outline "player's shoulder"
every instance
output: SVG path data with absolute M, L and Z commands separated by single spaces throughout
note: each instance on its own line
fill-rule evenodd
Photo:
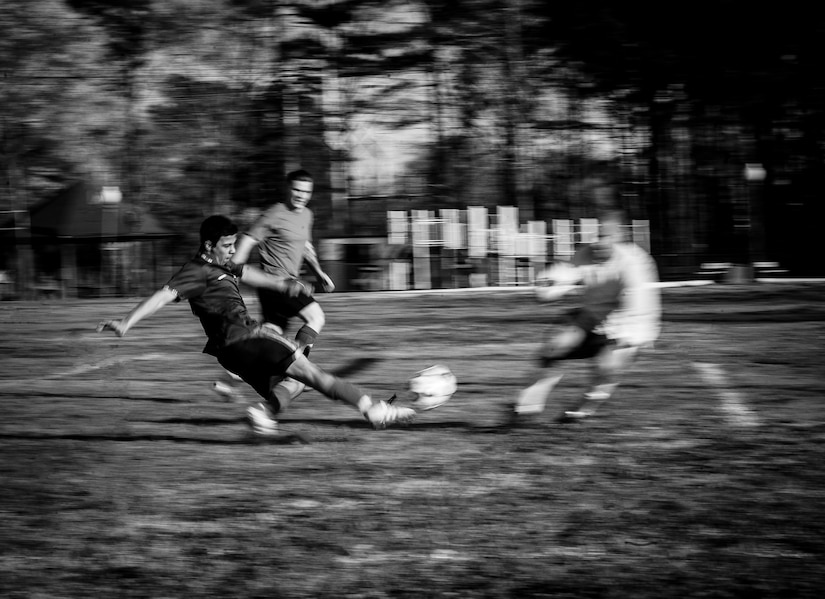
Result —
M 655 261 L 651 255 L 643 248 L 637 244 L 628 242 L 616 245 L 615 251 L 618 257 L 618 261 L 622 266 L 624 271 L 650 281 L 654 281 L 658 279 L 657 269 Z
M 259 220 L 270 221 L 281 217 L 289 211 L 284 203 L 279 201 L 280 202 L 276 202 L 265 209 L 262 212 Z
M 188 289 L 202 285 L 208 280 L 208 269 L 211 265 L 199 255 L 198 255 L 183 263 L 180 267 L 171 277 L 167 283 L 166 287 L 173 291 L 181 297 L 187 296 Z
M 196 255 L 191 258 L 181 265 L 178 271 L 181 272 L 190 272 L 205 271 L 209 264 L 202 256 Z
M 631 242 L 617 243 L 613 250 L 620 256 L 624 258 L 636 261 L 645 262 L 652 260 L 652 258 L 648 252 L 636 243 Z
M 286 210 L 283 202 L 276 202 L 262 211 L 254 221 L 247 232 L 257 239 L 265 235 L 268 230 L 277 229 L 280 223 L 284 218 Z

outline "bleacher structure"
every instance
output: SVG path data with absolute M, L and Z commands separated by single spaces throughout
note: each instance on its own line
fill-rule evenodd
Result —
M 456 209 L 388 211 L 388 243 L 390 247 L 411 249 L 411 260 L 391 260 L 388 265 L 388 288 L 394 290 L 465 286 L 507 286 L 532 285 L 536 274 L 553 260 L 566 260 L 572 257 L 577 245 L 595 240 L 598 235 L 598 219 L 584 218 L 577 221 L 565 219 L 520 222 L 518 208 L 513 206 L 498 206 L 493 213 L 485 207 L 469 207 L 465 210 Z M 650 236 L 648 220 L 637 220 L 628 225 L 631 240 L 649 251 Z M 449 281 L 444 281 L 444 270 L 450 272 Z
M 422 290 L 448 288 L 526 286 L 532 285 L 537 274 L 553 261 L 570 259 L 579 244 L 591 242 L 597 239 L 599 224 L 596 218 L 536 220 L 521 221 L 518 208 L 513 206 L 484 207 L 477 206 L 464 209 L 418 209 L 386 211 L 386 235 L 320 240 L 322 262 L 340 290 Z M 678 280 L 710 279 L 717 282 L 740 283 L 787 275 L 787 271 L 776 262 L 760 261 L 744 265 L 719 260 L 692 266 Z M 648 220 L 633 220 L 627 227 L 627 238 L 651 253 L 650 225 Z

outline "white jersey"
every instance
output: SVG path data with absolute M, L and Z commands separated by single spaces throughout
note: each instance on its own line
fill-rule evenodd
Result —
M 651 345 L 659 336 L 661 325 L 661 304 L 656 264 L 648 253 L 633 243 L 614 244 L 611 258 L 601 263 L 580 264 L 584 291 L 583 298 L 584 308 L 604 319 L 596 330 L 617 341 L 632 345 Z

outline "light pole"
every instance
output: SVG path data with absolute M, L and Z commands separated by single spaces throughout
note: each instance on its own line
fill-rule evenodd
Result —
M 744 170 L 747 190 L 747 198 L 745 223 L 747 238 L 747 268 L 753 268 L 754 261 L 763 259 L 764 248 L 762 211 L 758 200 L 762 198 L 760 194 L 754 197 L 755 191 L 761 187 L 766 177 L 766 171 L 761 163 L 746 163 Z

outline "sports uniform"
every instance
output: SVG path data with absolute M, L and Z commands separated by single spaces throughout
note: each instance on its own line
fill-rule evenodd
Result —
M 593 357 L 604 347 L 609 344 L 620 346 L 650 346 L 659 335 L 661 310 L 659 292 L 654 286 L 658 279 L 656 266 L 651 257 L 637 245 L 630 243 L 621 243 L 613 246 L 611 255 L 605 262 L 599 262 L 594 258 L 592 245 L 580 248 L 571 262 L 579 268 L 583 289 L 581 306 L 570 313 L 570 322 L 587 333 L 580 344 L 569 348 L 567 352 L 551 352 L 543 357 L 546 365 L 555 360 Z
M 323 289 L 328 292 L 334 290 L 334 284 L 321 268 L 311 242 L 313 212 L 306 207 L 312 196 L 314 185 L 311 175 L 307 171 L 299 170 L 287 174 L 288 190 L 287 201 L 272 206 L 259 217 L 247 234 L 241 237 L 233 261 L 242 264 L 248 260 L 253 247 L 258 247 L 260 265 L 264 272 L 289 280 L 298 280 L 304 261 L 316 274 Z M 307 357 L 325 323 L 325 316 L 322 309 L 309 292 L 296 295 L 273 289 L 259 289 L 258 293 L 261 307 L 262 319 L 284 333 L 293 317 L 298 317 L 304 322 L 295 335 L 295 342 Z M 303 385 L 287 376 L 281 383 L 277 391 L 283 402 L 293 401 L 303 390 Z M 213 387 L 218 394 L 233 400 L 237 398 L 237 391 L 231 380 L 214 382 Z
M 648 253 L 635 244 L 623 241 L 619 218 L 614 214 L 608 216 L 602 224 L 602 235 L 597 243 L 580 248 L 571 262 L 576 268 L 583 288 L 580 306 L 569 314 L 568 323 L 542 347 L 539 357 L 541 368 L 552 366 L 556 361 L 593 358 L 595 362 L 592 386 L 577 405 L 563 413 L 561 420 L 577 419 L 592 415 L 598 406 L 611 397 L 618 385 L 618 374 L 631 364 L 640 349 L 652 345 L 660 333 L 661 306 L 659 292 L 655 284 L 658 280 L 656 265 Z M 534 414 L 543 411 L 550 392 L 561 379 L 561 375 L 543 377 L 520 393 L 514 407 L 515 414 Z
M 216 264 L 207 256 L 200 254 L 182 267 L 163 287 L 172 291 L 178 296 L 175 301 L 188 300 L 193 313 L 198 317 L 208 338 L 204 353 L 215 356 L 223 367 L 239 376 L 248 383 L 265 399 L 269 399 L 273 377 L 282 378 L 290 364 L 296 359 L 297 346 L 271 328 L 260 324 L 250 316 L 240 292 L 238 282 L 244 267 L 230 263 L 226 266 Z
M 291 210 L 286 204 L 278 203 L 268 209 L 246 233 L 258 243 L 261 268 L 266 272 L 291 279 L 299 279 L 305 248 L 310 241 L 313 222 L 313 213 L 308 207 L 299 211 Z M 258 289 L 263 319 L 279 327 L 285 331 L 291 318 L 297 316 L 302 309 L 316 301 L 311 295 L 300 295 L 294 298 L 274 290 Z
M 307 358 L 296 343 L 285 338 L 270 324 L 261 324 L 250 316 L 239 289 L 239 280 L 258 288 L 271 288 L 281 290 L 288 296 L 297 294 L 303 288 L 298 282 L 270 275 L 255 267 L 231 263 L 237 237 L 237 227 L 226 217 L 217 215 L 207 218 L 201 225 L 201 252 L 181 267 L 162 288 L 140 302 L 123 319 L 103 321 L 98 326 L 98 331 L 110 330 L 122 337 L 137 323 L 171 302 L 188 300 L 193 312 L 199 319 L 208 339 L 203 351 L 214 356 L 227 371 L 234 373 L 251 385 L 266 402 L 246 408 L 248 420 L 256 434 L 275 435 L 278 431 L 274 416 L 287 406 L 292 397 L 282 393 L 283 381 L 287 378 L 312 387 L 331 399 L 344 401 L 359 410 L 374 427 L 382 428 L 395 422 L 408 422 L 416 415 L 413 409 L 394 406 L 384 400 L 375 402 L 356 386 L 324 371 Z

